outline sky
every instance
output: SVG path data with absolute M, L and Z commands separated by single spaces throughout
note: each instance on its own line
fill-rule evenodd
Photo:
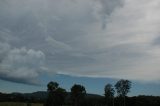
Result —
M 159 65 L 160 61 L 160 33 L 159 29 L 160 25 L 160 15 L 159 11 L 160 7 L 160 0 L 1 0 L 0 3 L 0 84 L 0 90 L 4 92 L 15 92 L 19 91 L 24 92 L 30 92 L 38 90 L 46 90 L 46 83 L 52 80 L 59 82 L 61 86 L 69 90 L 73 83 L 79 83 L 87 86 L 88 91 L 92 93 L 103 94 L 103 86 L 107 83 L 114 83 L 120 79 L 127 79 L 132 81 L 134 86 L 131 95 L 145 94 L 152 95 L 160 95 L 160 69 Z

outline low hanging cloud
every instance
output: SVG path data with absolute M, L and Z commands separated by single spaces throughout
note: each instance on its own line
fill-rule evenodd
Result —
M 0 77 L 5 80 L 20 82 L 24 82 L 30 84 L 38 84 L 38 80 L 36 78 L 41 74 L 48 68 L 45 68 L 44 64 L 45 58 L 45 54 L 44 56 L 43 52 L 39 51 L 31 50 L 33 49 L 28 50 L 24 48 L 20 48 L 22 49 L 16 49 L 10 50 L 8 54 L 3 60 L 0 65 L 1 74 Z
M 16 0 L 12 1 L 10 0 L 0 1 L 0 68 L 0 79 L 21 83 L 34 84 L 40 84 L 39 80 L 44 73 L 53 74 L 64 74 L 77 76 L 96 77 L 125 78 L 133 80 L 158 82 L 160 79 L 160 70 L 159 66 L 160 60 L 160 53 L 159 44 L 160 33 L 159 29 L 160 25 L 160 17 L 159 13 L 160 5 L 160 0 L 107 0 L 59 0 Z

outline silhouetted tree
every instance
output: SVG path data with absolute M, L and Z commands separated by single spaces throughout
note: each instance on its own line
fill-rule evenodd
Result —
M 56 92 L 55 90 L 56 99 L 56 103 L 58 106 L 62 106 L 64 104 L 66 95 L 66 90 L 62 88 L 58 87 L 60 88 L 57 88 Z
M 83 100 L 86 93 L 85 87 L 84 86 L 75 84 L 75 85 L 72 86 L 71 91 L 71 96 L 72 102 L 74 106 L 79 106 L 80 104 Z
M 104 92 L 105 90 L 105 94 L 103 95 L 105 95 L 105 99 L 106 99 L 108 106 L 112 100 L 112 102 L 113 106 L 114 106 L 114 94 L 115 92 L 113 86 L 111 84 L 107 84 L 105 87 Z
M 47 85 L 48 90 L 47 88 L 48 92 L 52 92 L 56 90 L 58 88 L 59 84 L 56 82 L 51 81 L 51 83 L 50 81 Z
M 117 93 L 119 97 L 123 97 L 124 102 L 124 106 L 125 106 L 125 96 L 126 96 L 129 91 L 130 93 L 131 83 L 129 80 L 127 80 L 122 79 L 118 81 L 115 85 L 115 87 L 117 91 Z
M 47 85 L 48 90 L 47 88 L 48 94 L 48 96 L 46 105 L 49 106 L 61 106 L 64 102 L 66 91 L 65 89 L 59 87 L 59 84 L 56 82 L 51 81 L 51 83 L 50 81 Z

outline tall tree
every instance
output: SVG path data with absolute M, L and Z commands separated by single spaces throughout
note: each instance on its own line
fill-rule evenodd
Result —
M 112 100 L 112 102 L 113 106 L 114 106 L 114 94 L 115 92 L 113 86 L 111 84 L 107 84 L 105 87 L 104 92 L 105 90 L 105 95 L 104 93 L 106 100 L 107 104 L 109 105 Z
M 59 87 L 59 84 L 56 82 L 51 81 L 51 83 L 50 81 L 47 85 L 48 96 L 46 105 L 49 106 L 59 106 L 63 104 L 61 103 L 65 103 L 64 102 L 66 91 L 65 89 Z
M 119 97 L 123 97 L 124 102 L 124 106 L 125 106 L 125 97 L 128 93 L 129 91 L 130 93 L 131 83 L 129 80 L 127 80 L 122 79 L 118 81 L 115 85 L 115 87 L 117 91 L 117 93 Z
M 65 89 L 58 87 L 56 91 L 55 92 L 56 100 L 55 98 L 56 102 L 55 104 L 59 105 L 57 106 L 62 106 L 64 104 L 66 95 L 67 94 Z
M 84 86 L 75 84 L 75 85 L 72 86 L 71 91 L 71 95 L 72 101 L 74 106 L 79 106 L 80 104 L 83 100 L 86 93 L 85 87 Z

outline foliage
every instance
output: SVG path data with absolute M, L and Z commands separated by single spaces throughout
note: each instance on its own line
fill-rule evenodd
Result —
M 129 80 L 124 80 L 122 79 L 118 81 L 115 85 L 115 87 L 117 91 L 118 96 L 121 97 L 123 97 L 123 102 L 122 101 L 122 100 L 119 102 L 122 103 L 124 104 L 122 105 L 126 106 L 126 97 L 124 96 L 126 96 L 129 91 L 130 93 L 131 83 Z M 122 99 L 122 98 L 119 98 L 121 99 Z
M 60 88 L 58 83 L 56 82 L 50 81 L 52 82 L 50 82 L 47 84 L 48 96 L 46 104 L 46 106 L 60 106 L 64 103 L 65 99 L 66 90 L 62 88 Z
M 72 101 L 74 105 L 74 106 L 78 106 L 79 104 L 83 102 L 84 97 L 86 93 L 86 91 L 84 86 L 75 84 L 75 85 L 72 86 L 71 91 L 71 95 Z
M 107 84 L 105 87 L 104 92 L 105 90 L 105 94 L 104 94 L 106 98 L 113 98 L 114 96 L 115 91 L 114 90 L 113 86 L 111 84 Z
M 58 88 L 59 84 L 56 82 L 51 81 L 51 82 L 48 83 L 47 86 L 48 89 L 46 90 L 50 91 L 48 92 L 56 90 Z
M 108 105 L 114 104 L 114 94 L 115 92 L 113 86 L 111 84 L 107 84 L 104 89 L 105 93 L 104 96 L 105 94 L 105 103 Z
M 129 80 L 124 80 L 122 79 L 120 80 L 115 84 L 115 88 L 117 91 L 118 96 L 122 96 L 122 97 L 126 96 L 129 91 L 130 93 L 131 83 Z

